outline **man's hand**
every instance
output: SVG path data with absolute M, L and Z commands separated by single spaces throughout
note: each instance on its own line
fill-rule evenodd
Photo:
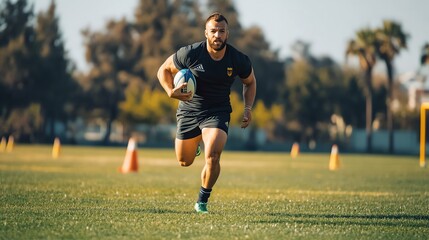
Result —
M 192 98 L 192 92 L 183 93 L 182 90 L 182 89 L 186 87 L 187 83 L 182 83 L 182 84 L 171 90 L 170 98 L 174 98 L 183 101 L 190 101 Z
M 245 108 L 243 116 L 243 119 L 241 124 L 241 128 L 247 128 L 249 125 L 252 119 L 252 117 L 251 110 L 249 108 Z

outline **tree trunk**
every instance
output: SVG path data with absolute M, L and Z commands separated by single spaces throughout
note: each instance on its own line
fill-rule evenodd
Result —
M 48 126 L 49 126 L 48 122 L 49 120 L 45 112 L 42 113 L 43 119 L 43 123 L 42 121 L 41 129 L 40 129 L 35 133 L 37 133 L 36 137 L 36 141 L 41 141 L 45 143 L 46 141 L 47 143 L 48 135 Z
M 108 145 L 110 142 L 110 138 L 112 126 L 113 121 L 117 118 L 118 114 L 118 110 L 116 106 L 114 105 L 110 107 L 110 111 L 109 116 L 107 121 L 106 132 L 105 137 L 104 135 L 103 143 L 104 145 Z
M 393 67 L 391 62 L 387 60 L 386 61 L 386 65 L 388 77 L 387 96 L 387 119 L 388 139 L 388 152 L 391 154 L 395 153 L 394 152 L 394 146 L 393 117 L 392 107 L 393 95 Z
M 370 153 L 372 152 L 372 97 L 371 95 L 366 97 L 366 136 L 367 148 L 367 152 Z
M 49 135 L 49 140 L 50 142 L 53 141 L 56 136 L 55 127 L 55 121 L 56 121 L 54 117 L 51 117 L 49 120 L 49 130 L 50 128 Z
M 372 75 L 372 69 L 370 68 L 366 70 L 365 75 L 365 80 L 366 84 L 365 88 L 366 106 L 366 138 L 367 150 L 366 148 L 367 153 L 371 153 L 372 151 L 372 78 L 371 73 Z
M 112 118 L 109 117 L 106 124 L 107 124 L 106 128 L 106 132 L 103 139 L 103 145 L 108 145 L 110 142 L 110 138 L 112 123 Z

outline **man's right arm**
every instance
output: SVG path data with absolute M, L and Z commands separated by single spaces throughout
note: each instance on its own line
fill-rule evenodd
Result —
M 173 55 L 169 56 L 166 60 L 160 67 L 157 74 L 158 79 L 161 85 L 166 92 L 167 94 L 170 98 L 174 98 L 183 101 L 187 101 L 191 99 L 192 98 L 192 94 L 191 92 L 185 93 L 181 93 L 181 89 L 186 86 L 186 82 L 180 85 L 175 88 L 174 85 L 174 79 L 173 75 L 174 75 L 179 71 L 176 67 L 173 61 Z

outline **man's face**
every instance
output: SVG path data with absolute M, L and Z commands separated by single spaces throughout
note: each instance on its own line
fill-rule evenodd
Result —
M 207 22 L 205 31 L 205 35 L 208 41 L 209 46 L 213 49 L 217 51 L 219 51 L 223 49 L 226 45 L 228 36 L 228 32 L 227 25 L 225 21 L 217 22 L 214 20 L 209 20 L 211 21 Z

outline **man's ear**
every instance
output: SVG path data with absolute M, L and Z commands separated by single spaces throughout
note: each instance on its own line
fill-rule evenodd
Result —
M 204 34 L 205 32 L 205 37 L 208 38 L 207 29 L 205 29 Z

